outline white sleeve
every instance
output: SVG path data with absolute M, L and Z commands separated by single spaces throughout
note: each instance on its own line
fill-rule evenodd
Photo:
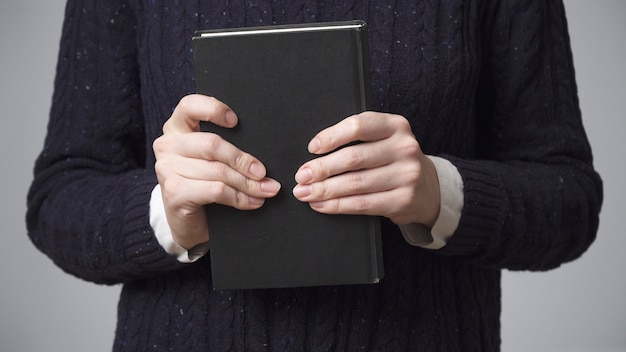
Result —
M 456 167 L 446 159 L 433 156 L 428 156 L 433 162 L 437 172 L 440 188 L 441 203 L 439 216 L 436 221 L 432 229 L 428 229 L 425 225 L 414 223 L 399 226 L 402 233 L 405 239 L 409 244 L 429 249 L 439 249 L 445 246 L 456 230 L 460 220 L 464 200 L 463 189 L 463 181 Z
M 200 244 L 188 250 L 178 244 L 174 239 L 167 221 L 162 198 L 160 185 L 157 184 L 151 193 L 150 206 L 150 224 L 153 229 L 158 242 L 164 249 L 169 254 L 176 256 L 178 261 L 184 263 L 191 263 L 196 261 L 205 255 L 209 249 L 209 242 Z

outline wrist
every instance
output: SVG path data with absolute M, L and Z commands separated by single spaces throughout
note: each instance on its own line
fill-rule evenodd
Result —
M 172 231 L 172 238 L 175 243 L 186 250 L 189 250 L 197 246 L 208 242 L 209 240 L 208 236 L 208 232 L 204 231 L 207 235 L 182 236 L 178 236 Z
M 161 194 L 160 186 L 157 183 L 152 192 L 150 202 L 150 224 L 154 232 L 156 239 L 161 246 L 167 253 L 176 257 L 179 262 L 186 263 L 191 263 L 202 257 L 209 249 L 208 241 L 204 243 L 194 244 L 186 244 L 190 245 L 189 249 L 185 248 L 175 240 L 174 236 L 167 220 Z
M 424 155 L 422 162 L 423 168 L 423 172 L 425 183 L 425 193 L 427 201 L 426 204 L 426 208 L 422 213 L 421 219 L 415 222 L 423 225 L 430 229 L 432 229 L 440 215 L 441 203 L 441 195 L 439 178 L 435 164 L 430 157 Z

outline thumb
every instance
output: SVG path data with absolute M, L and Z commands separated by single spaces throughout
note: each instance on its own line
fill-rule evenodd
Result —
M 169 119 L 166 122 L 163 128 L 164 133 L 186 133 L 199 131 L 199 125 L 200 121 L 205 121 L 213 123 L 222 127 L 234 127 L 238 122 L 237 116 L 231 108 L 216 98 L 198 94 L 192 94 L 182 98 Z

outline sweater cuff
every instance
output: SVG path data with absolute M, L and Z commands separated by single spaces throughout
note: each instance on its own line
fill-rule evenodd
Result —
M 507 195 L 504 191 L 504 187 L 497 173 L 490 171 L 494 170 L 483 162 L 472 161 L 450 158 L 457 168 L 463 179 L 464 195 L 464 205 L 458 228 L 455 234 L 441 251 L 443 254 L 457 256 L 473 257 L 483 255 L 489 252 L 490 247 L 497 245 L 499 239 L 497 238 L 501 232 L 503 217 L 501 213 L 505 212 Z
M 167 254 L 159 244 L 154 235 L 153 230 L 150 225 L 147 206 L 149 202 L 154 183 L 144 184 L 134 187 L 127 195 L 127 202 L 128 206 L 124 222 L 125 226 L 122 230 L 126 260 L 130 264 L 124 268 L 128 273 L 142 276 L 151 275 L 148 273 L 154 273 L 174 270 L 180 268 L 180 264 L 171 256 Z

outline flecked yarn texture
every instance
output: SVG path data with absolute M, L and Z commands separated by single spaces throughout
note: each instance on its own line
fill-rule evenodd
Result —
M 581 122 L 564 9 L 560 1 L 529 0 L 475 1 L 469 0 L 417 1 L 299 0 L 121 1 L 69 0 L 67 7 L 47 139 L 35 167 L 35 177 L 28 196 L 27 225 L 32 242 L 62 269 L 82 279 L 105 284 L 122 284 L 114 351 L 498 351 L 500 347 L 500 270 L 549 270 L 580 256 L 595 239 L 602 196 L 602 183 L 593 168 L 591 151 Z M 186 266 L 164 252 L 157 242 L 148 221 L 150 192 L 156 184 L 152 143 L 181 97 L 194 91 L 191 44 L 192 32 L 201 29 L 342 20 L 363 19 L 369 24 L 373 109 L 405 115 L 425 153 L 446 157 L 457 167 L 463 179 L 465 201 L 460 224 L 450 243 L 438 252 L 407 245 L 394 223 L 383 222 L 386 278 L 374 285 L 240 291 L 212 291 L 209 256 Z

